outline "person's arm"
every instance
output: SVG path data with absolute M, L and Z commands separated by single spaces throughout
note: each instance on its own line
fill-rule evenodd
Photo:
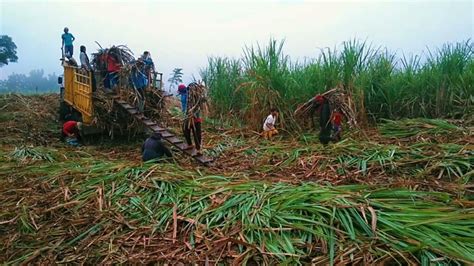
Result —
M 145 143 L 144 143 L 141 148 L 141 152 L 143 153 L 145 148 Z
M 72 40 L 73 41 L 75 41 L 75 37 L 71 34 Z
M 61 49 L 64 45 L 64 33 L 61 37 L 62 41 L 62 44 Z

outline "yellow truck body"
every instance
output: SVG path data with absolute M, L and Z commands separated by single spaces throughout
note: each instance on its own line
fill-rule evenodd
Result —
M 93 73 L 80 68 L 67 65 L 63 65 L 64 69 L 64 101 L 82 115 L 82 122 L 87 125 L 91 125 L 92 123 L 94 114 L 92 77 Z M 153 86 L 158 89 L 162 89 L 163 84 L 162 81 L 162 73 L 154 73 L 155 77 Z
M 64 101 L 82 114 L 82 119 L 84 124 L 91 124 L 93 119 L 92 83 L 91 72 L 76 67 L 70 66 L 64 66 Z

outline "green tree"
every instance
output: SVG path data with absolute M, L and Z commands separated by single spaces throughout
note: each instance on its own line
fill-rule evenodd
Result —
M 176 68 L 172 71 L 171 76 L 168 80 L 169 83 L 170 81 L 170 87 L 173 88 L 180 83 L 184 82 L 182 80 L 183 73 L 182 72 L 182 68 Z
M 17 47 L 15 43 L 13 42 L 12 38 L 6 35 L 0 35 L 0 67 L 5 66 L 3 65 L 8 65 L 9 62 L 16 62 L 18 59 L 16 52 Z

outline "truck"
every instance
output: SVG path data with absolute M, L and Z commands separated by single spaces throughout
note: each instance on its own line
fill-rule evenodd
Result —
M 82 121 L 84 125 L 93 127 L 95 114 L 93 91 L 97 84 L 93 84 L 93 80 L 101 80 L 99 76 L 93 79 L 92 75 L 98 74 L 91 71 L 86 71 L 78 67 L 71 65 L 63 61 L 64 75 L 58 78 L 58 83 L 60 83 L 61 107 L 61 116 L 63 121 L 70 120 Z M 147 117 L 134 106 L 130 103 L 116 95 L 109 95 L 115 105 L 123 110 L 132 118 L 140 123 L 150 131 L 160 133 L 165 141 L 175 147 L 186 155 L 191 156 L 197 161 L 204 165 L 210 165 L 214 160 L 206 155 L 200 155 L 196 156 L 195 151 L 183 142 L 173 131 L 162 126 L 159 122 Z M 152 89 L 162 90 L 163 85 L 162 78 L 162 73 L 155 72 L 151 75 L 155 78 L 151 85 Z

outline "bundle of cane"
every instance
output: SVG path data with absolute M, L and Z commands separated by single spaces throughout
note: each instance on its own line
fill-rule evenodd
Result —
M 345 117 L 350 127 L 358 127 L 359 125 L 356 114 L 355 109 L 354 103 L 350 94 L 346 92 L 340 87 L 336 87 L 321 94 L 329 103 L 332 111 L 339 110 Z M 295 116 L 310 116 L 316 107 L 317 103 L 314 97 L 309 100 L 297 108 L 294 113 Z
M 187 113 L 186 111 L 187 116 L 186 118 L 191 121 L 192 121 L 193 116 L 197 113 L 201 112 L 207 112 L 208 107 L 207 102 L 207 89 L 203 84 L 194 82 L 188 86 L 187 109 Z
M 113 46 L 109 48 L 100 48 L 97 52 L 92 54 L 92 62 L 96 71 L 107 71 L 107 56 L 111 56 L 119 63 L 123 66 L 130 64 L 135 60 L 133 53 L 127 46 L 123 45 L 119 45 L 117 46 Z

